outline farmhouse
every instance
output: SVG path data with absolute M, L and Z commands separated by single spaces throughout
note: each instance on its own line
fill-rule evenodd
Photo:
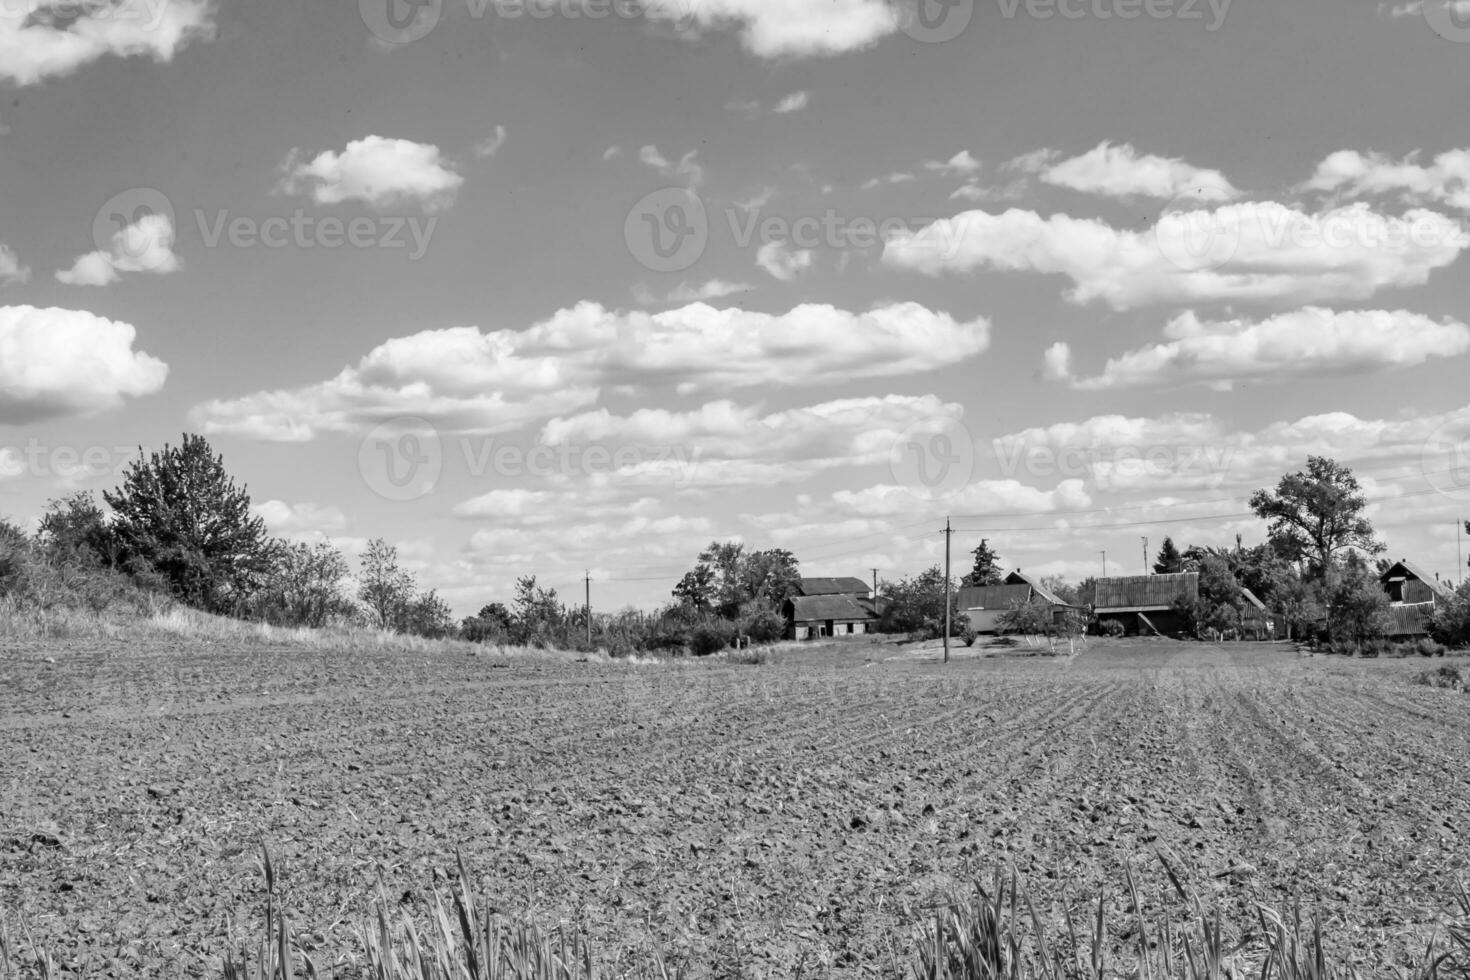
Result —
M 881 612 L 879 600 L 872 595 L 868 583 L 858 577 L 803 577 L 800 581 L 795 595 L 785 603 L 783 611 L 787 622 L 787 638 L 799 640 L 866 634 L 876 622 Z
M 1036 579 L 1024 574 L 1019 569 L 1010 573 L 1002 584 L 990 586 L 967 586 L 959 589 L 957 595 L 957 611 L 968 616 L 971 627 L 978 633 L 998 633 L 1000 617 L 1015 604 L 1024 604 L 1039 600 L 1052 607 L 1054 619 L 1060 620 L 1069 607 L 1062 599 Z
M 1119 621 L 1128 634 L 1148 634 L 1165 635 L 1182 633 L 1188 624 L 1172 607 L 1181 598 L 1191 602 L 1198 599 L 1199 572 L 1182 572 L 1140 576 L 1104 578 L 1096 581 L 1095 614 L 1100 622 Z
M 1445 584 L 1412 561 L 1399 559 L 1381 574 L 1380 581 L 1389 598 L 1391 622 L 1390 635 L 1397 638 L 1425 635 L 1425 622 L 1440 604 L 1449 600 L 1452 594 L 1451 589 Z

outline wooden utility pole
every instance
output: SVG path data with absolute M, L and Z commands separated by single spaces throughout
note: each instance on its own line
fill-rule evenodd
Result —
M 876 600 L 878 596 L 878 576 L 879 568 L 872 568 L 871 570 L 873 574 L 872 583 L 873 581 L 873 598 Z
M 1144 563 L 1143 568 L 1145 576 L 1149 574 L 1150 570 L 1148 554 L 1148 538 L 1145 536 L 1141 537 L 1143 548 L 1143 557 Z
M 592 642 L 592 617 L 590 599 L 590 570 L 586 570 L 584 582 L 585 588 L 586 633 L 587 637 L 587 643 L 590 649 Z
M 1102 557 L 1103 578 L 1107 578 L 1107 570 L 1106 551 L 1101 549 L 1100 553 Z
M 945 604 L 944 619 L 944 633 L 943 640 L 944 662 L 948 663 L 950 658 L 951 606 L 950 593 L 951 571 L 951 546 L 952 530 L 950 520 L 947 516 L 945 532 L 945 554 L 944 599 Z
M 1459 585 L 1463 586 L 1463 573 L 1465 566 L 1461 545 L 1461 526 L 1458 521 L 1456 525 L 1457 533 L 1457 565 L 1459 569 L 1457 578 Z M 1470 528 L 1470 523 L 1467 523 L 1465 527 Z

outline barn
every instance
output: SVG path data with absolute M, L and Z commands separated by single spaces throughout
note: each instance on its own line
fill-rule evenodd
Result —
M 1380 582 L 1389 599 L 1391 620 L 1390 635 L 1395 638 L 1409 638 L 1426 635 L 1425 622 L 1440 604 L 1448 601 L 1452 595 L 1450 587 L 1409 559 L 1395 562 L 1380 575 Z
M 872 593 L 867 582 L 860 577 L 804 577 L 799 580 L 795 595 L 784 604 L 783 612 L 787 622 L 787 638 L 801 640 L 867 634 L 881 615 L 881 603 Z
M 1181 635 L 1188 627 L 1187 621 L 1174 610 L 1174 604 L 1181 598 L 1191 602 L 1197 600 L 1199 591 L 1199 572 L 1182 572 L 1141 576 L 1103 578 L 1096 581 L 1095 614 L 1099 622 L 1118 621 L 1128 635 Z
M 990 586 L 966 586 L 957 590 L 957 611 L 967 616 L 971 626 L 977 633 L 994 633 L 999 631 L 999 619 L 1015 604 L 1024 604 L 1039 600 L 1045 602 L 1053 608 L 1055 618 L 1059 620 L 1069 607 L 1063 600 L 1039 581 L 1017 569 L 1009 574 L 1001 584 Z

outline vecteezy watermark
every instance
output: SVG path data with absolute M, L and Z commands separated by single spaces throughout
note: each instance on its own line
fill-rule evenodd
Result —
M 1003 17 L 1013 19 L 1019 14 L 1038 20 L 1133 20 L 1137 19 L 1195 21 L 1203 22 L 1206 32 L 1214 32 L 1223 25 L 1233 0 L 996 0 Z
M 626 215 L 623 231 L 625 243 L 631 255 L 643 266 L 653 272 L 676 272 L 686 270 L 701 258 L 716 234 L 725 235 L 737 249 L 746 250 L 775 245 L 801 251 L 823 248 L 840 251 L 877 249 L 894 238 L 902 238 L 907 249 L 931 248 L 950 258 L 964 241 L 968 218 L 963 216 L 942 223 L 933 217 L 845 214 L 829 207 L 819 214 L 776 214 L 759 207 L 732 205 L 712 215 L 699 195 L 686 187 L 670 187 L 655 191 L 638 200 Z
M 378 249 L 403 252 L 409 261 L 418 261 L 428 250 L 439 216 L 405 215 L 360 215 L 348 218 L 331 215 L 315 215 L 302 208 L 264 216 L 235 213 L 225 208 L 192 208 L 190 224 L 181 228 L 173 201 L 154 188 L 131 188 L 110 197 L 94 216 L 93 238 L 98 250 L 126 261 L 132 270 L 148 270 L 172 259 L 174 243 L 186 232 L 197 232 L 199 243 L 209 250 L 224 247 L 243 249 Z
M 81 445 L 48 443 L 31 437 L 25 442 L 12 445 L 0 443 L 0 480 L 24 476 L 70 480 L 119 475 L 129 463 L 137 459 L 140 447 L 134 446 Z
M 1021 437 L 1002 437 L 991 442 L 1002 476 L 1015 479 L 1085 479 L 1112 484 L 1161 475 L 1205 480 L 1219 478 L 1228 471 L 1235 455 L 1234 448 L 1216 445 L 1186 445 L 1169 443 L 1097 445 L 1055 445 L 1031 442 Z
M 1421 470 L 1432 488 L 1448 497 L 1470 501 L 1470 429 L 1463 423 L 1447 423 L 1435 429 L 1426 440 L 1421 450 Z
M 133 25 L 138 24 L 145 30 L 155 30 L 161 25 L 170 0 L 0 0 L 0 22 L 11 20 L 22 24 L 39 15 L 55 21 L 70 23 L 80 20 Z
M 1365 208 L 1341 208 L 1313 216 L 1277 204 L 1252 202 L 1229 204 L 1212 203 L 1187 194 L 1166 206 L 1154 228 L 1155 244 L 1167 260 L 1186 272 L 1215 271 L 1234 259 L 1245 249 L 1263 255 L 1285 251 L 1347 250 L 1397 252 L 1448 246 L 1458 248 L 1470 247 L 1470 225 L 1435 212 L 1417 211 L 1405 216 L 1381 215 Z
M 491 437 L 456 436 L 449 451 L 436 427 L 422 418 L 406 417 L 390 420 L 374 428 L 359 444 L 358 468 L 369 489 L 386 499 L 401 502 L 416 500 L 433 492 L 441 481 L 447 458 L 458 458 L 470 480 L 614 476 L 621 474 L 669 484 L 679 490 L 693 485 L 700 462 L 700 451 L 677 445 L 535 443 L 527 446 Z
M 471 19 L 480 20 L 489 17 L 504 20 L 635 20 L 646 19 L 670 24 L 675 31 L 685 31 L 695 23 L 693 9 L 688 0 L 462 0 Z M 386 44 L 404 44 L 419 40 L 428 35 L 445 16 L 447 3 L 461 0 L 358 0 L 359 14 L 364 24 L 375 38 Z
M 973 436 L 962 423 L 954 419 L 938 418 L 914 423 L 900 433 L 891 446 L 889 461 L 890 471 L 897 484 L 919 499 L 938 502 L 953 497 L 969 484 L 975 468 L 975 446 Z
M 900 0 L 896 5 L 900 29 L 911 38 L 928 43 L 941 43 L 958 37 L 968 26 L 974 15 L 974 0 Z
M 1458 43 L 1470 43 L 1470 0 L 1422 0 L 1420 8 L 1425 19 L 1434 32 L 1448 40 Z

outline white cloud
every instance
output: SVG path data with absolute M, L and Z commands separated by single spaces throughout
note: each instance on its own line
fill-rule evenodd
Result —
M 704 182 L 704 170 L 696 160 L 697 150 L 687 151 L 678 162 L 671 162 L 663 156 L 654 144 L 642 146 L 639 153 L 639 158 L 642 163 L 667 178 L 686 179 L 690 187 L 696 187 Z
M 756 56 L 769 59 L 795 57 L 831 56 L 866 48 L 898 30 L 900 13 L 896 6 L 881 0 L 654 0 L 645 6 L 651 18 L 677 22 L 691 34 L 737 27 L 744 47 Z
M 1043 357 L 1043 376 L 1048 380 L 1057 381 L 1070 379 L 1071 350 L 1069 345 L 1064 342 L 1056 342 L 1045 351 Z
M 124 272 L 145 272 L 162 275 L 178 270 L 182 264 L 173 250 L 174 230 L 170 218 L 161 212 L 142 215 L 136 222 L 114 233 L 108 249 L 91 252 L 77 258 L 70 269 L 57 271 L 56 279 L 66 285 L 103 286 L 116 281 Z
M 163 387 L 168 370 L 164 362 L 133 348 L 137 330 L 128 323 L 101 318 L 89 312 L 26 306 L 0 306 L 0 425 L 29 423 L 45 419 L 119 408 L 125 398 L 153 394 Z
M 1343 150 L 1329 155 L 1318 167 L 1313 177 L 1303 185 L 1304 189 L 1336 193 L 1348 197 L 1395 195 L 1405 200 L 1418 203 L 1442 203 L 1460 210 L 1470 210 L 1470 149 L 1455 149 L 1440 154 L 1428 165 L 1418 164 L 1418 153 L 1412 153 L 1399 162 L 1381 154 Z
M 261 518 L 271 533 L 295 541 L 309 541 L 322 540 L 347 528 L 347 519 L 340 509 L 332 505 L 323 506 L 308 502 L 293 504 L 277 499 L 269 499 L 253 506 L 252 513 Z
M 111 0 L 77 5 L 59 0 L 40 0 L 36 3 L 10 4 L 0 10 L 0 77 L 19 85 L 33 85 L 45 79 L 69 75 L 81 67 L 108 56 L 122 57 L 149 56 L 156 62 L 165 63 L 190 42 L 214 37 L 214 4 L 206 0 L 170 0 L 164 3 L 145 3 L 134 0 Z
M 473 326 L 430 330 L 387 341 L 330 380 L 294 389 L 269 391 L 197 405 L 190 417 L 207 433 L 225 432 L 274 441 L 305 441 L 327 432 L 354 432 L 403 416 L 419 416 L 448 431 L 507 432 L 530 422 L 585 409 L 595 403 L 605 385 L 625 390 L 676 389 L 680 394 L 763 385 L 807 385 L 918 373 L 966 360 L 988 348 L 990 327 L 983 317 L 965 323 L 910 302 L 854 313 L 810 303 L 776 315 L 696 304 L 657 313 L 610 311 L 586 301 L 523 330 L 481 331 Z
M 1053 364 L 1053 352 L 1047 351 L 1048 376 L 1056 380 L 1069 380 L 1075 389 L 1096 390 L 1205 383 L 1222 390 L 1242 381 L 1300 378 L 1363 373 L 1421 364 L 1432 358 L 1456 356 L 1470 350 L 1470 327 L 1453 320 L 1440 322 L 1412 312 L 1378 310 L 1337 312 L 1319 307 L 1309 307 L 1257 321 L 1244 320 L 1202 321 L 1192 312 L 1184 312 L 1164 328 L 1165 341 L 1109 359 L 1099 377 L 1072 380 L 1064 358 Z
M 11 285 L 23 285 L 29 281 L 31 273 L 30 268 L 21 264 L 15 252 L 4 244 L 0 242 L 0 287 Z
M 945 175 L 972 175 L 978 173 L 981 167 L 980 162 L 973 157 L 968 149 L 960 151 L 947 161 L 929 161 L 924 164 L 925 169 Z
M 602 160 L 605 162 L 620 157 L 624 151 L 620 145 L 613 145 L 605 149 L 602 155 Z
M 507 137 L 507 129 L 502 125 L 497 125 L 492 134 L 476 143 L 474 147 L 474 152 L 477 158 L 485 159 L 495 156 L 504 145 Z
M 809 103 L 809 93 L 803 89 L 783 97 L 773 108 L 773 112 L 777 114 L 787 114 L 797 112 L 807 107 Z
M 758 249 L 755 261 L 758 266 L 780 281 L 787 282 L 794 280 L 798 274 L 812 268 L 815 254 L 809 249 L 793 249 L 781 241 L 771 241 L 764 244 Z
M 870 190 L 885 185 L 894 185 L 912 182 L 917 179 L 914 174 L 905 172 L 893 172 L 884 176 L 870 178 L 858 186 L 860 190 Z
M 465 180 L 444 161 L 437 146 L 406 140 L 370 135 L 348 143 L 342 152 L 324 151 L 305 163 L 299 149 L 293 149 L 282 165 L 283 175 L 279 185 L 280 191 L 293 194 L 309 193 L 317 204 L 335 204 L 356 199 L 378 209 L 413 201 L 430 211 L 448 206 Z
M 1080 479 L 1067 479 L 1049 491 L 1008 478 L 972 481 L 945 499 L 945 507 L 954 512 L 970 515 L 1043 514 L 1065 509 L 1078 509 L 1090 506 L 1091 500 Z M 869 517 L 912 514 L 919 502 L 910 488 L 889 484 L 882 484 L 855 491 L 838 491 L 832 494 L 833 503 L 842 511 Z
M 1040 150 L 1011 161 L 1009 168 L 1037 175 L 1043 182 L 1085 193 L 1122 198 L 1146 197 L 1167 200 L 1186 195 L 1200 201 L 1217 202 L 1238 198 L 1240 194 L 1219 171 L 1195 167 L 1180 159 L 1138 153 L 1131 144 L 1114 145 L 1105 141 L 1087 153 L 1059 161 L 1055 150 Z
M 883 259 L 889 265 L 933 275 L 972 272 L 984 269 L 1066 275 L 1074 284 L 1067 297 L 1077 303 L 1100 301 L 1122 311 L 1151 304 L 1249 300 L 1303 303 L 1367 298 L 1383 288 L 1422 285 L 1434 270 L 1451 264 L 1470 243 L 1470 236 L 1451 219 L 1432 211 L 1414 210 L 1399 218 L 1382 215 L 1360 203 L 1311 215 L 1275 202 L 1224 205 L 1216 209 L 1164 215 L 1155 230 L 1144 232 L 1118 230 L 1101 221 L 1059 214 L 1044 218 L 1032 210 L 1012 209 L 998 215 L 975 209 L 892 238 L 886 244 Z
M 757 288 L 750 284 L 742 282 L 732 282 L 716 278 L 694 285 L 682 282 L 668 293 L 666 298 L 668 302 L 687 303 L 698 302 L 721 298 L 743 292 L 747 292 Z

